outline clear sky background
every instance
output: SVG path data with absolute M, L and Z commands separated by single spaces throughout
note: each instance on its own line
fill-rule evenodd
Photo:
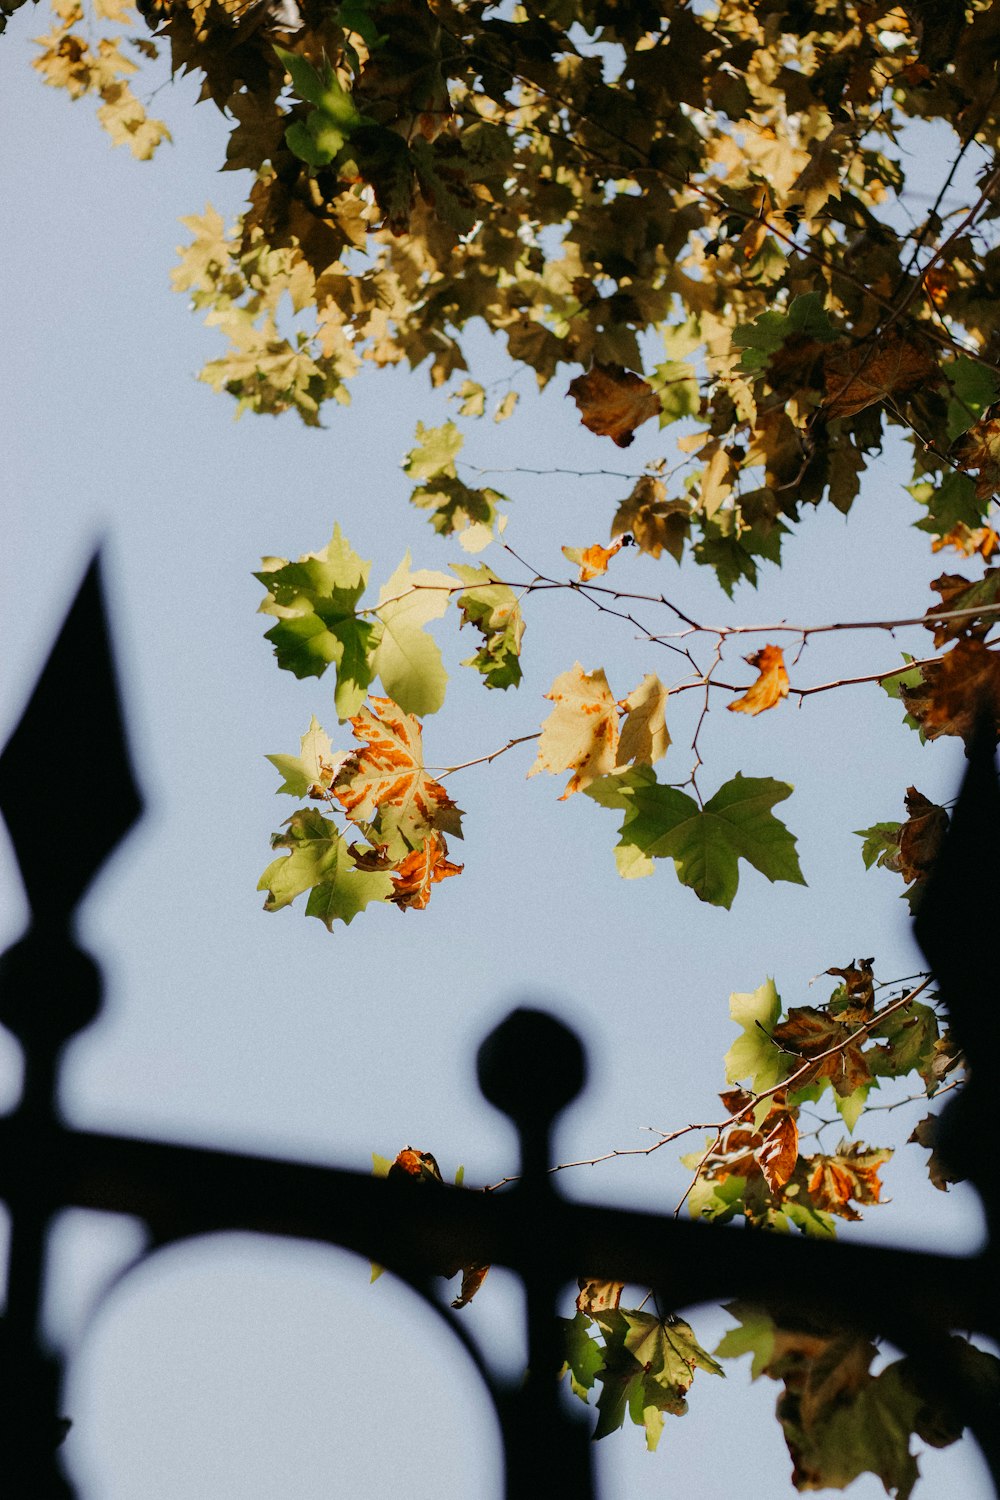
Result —
M 797 792 L 779 811 L 797 836 L 808 888 L 770 884 L 745 866 L 732 913 L 702 905 L 663 867 L 650 879 L 623 883 L 614 870 L 615 817 L 543 775 L 526 781 L 533 745 L 455 777 L 450 789 L 465 811 L 464 876 L 438 887 L 425 913 L 373 908 L 333 936 L 299 909 L 266 916 L 255 883 L 271 856 L 267 837 L 293 809 L 264 755 L 295 751 L 313 713 L 340 745 L 330 684 L 278 672 L 263 634 L 254 570 L 262 553 L 296 556 L 324 545 L 336 520 L 380 584 L 410 547 L 417 567 L 468 559 L 405 503 L 410 488 L 399 466 L 417 423 L 456 414 L 419 373 L 369 372 L 318 432 L 293 417 L 234 420 L 232 404 L 193 378 L 220 345 L 168 286 L 182 217 L 210 202 L 231 217 L 250 186 L 245 174 L 217 174 L 224 125 L 187 80 L 157 97 L 176 137 L 150 165 L 111 149 L 90 110 L 44 87 L 28 63 L 47 14 L 25 6 L 0 43 L 2 487 L 0 740 L 13 726 L 96 541 L 102 540 L 132 745 L 149 813 L 87 899 L 81 931 L 109 977 L 105 1015 L 72 1049 L 63 1077 L 66 1114 L 81 1125 L 359 1167 L 410 1142 L 480 1185 L 515 1170 L 514 1136 L 477 1094 L 473 1061 L 477 1043 L 515 1001 L 543 1002 L 580 1030 L 590 1052 L 591 1085 L 559 1130 L 560 1160 L 646 1143 L 642 1130 L 717 1116 L 723 1055 L 734 1037 L 726 997 L 774 975 L 787 1006 L 827 996 L 815 973 L 869 953 L 886 980 L 920 968 L 897 879 L 864 871 L 853 829 L 899 816 L 909 782 L 936 800 L 954 795 L 963 760 L 954 740 L 922 749 L 878 687 L 845 689 L 750 720 L 714 709 L 703 740 L 707 792 L 739 771 L 793 781 Z M 52 1248 L 51 1337 L 72 1351 L 66 1461 L 85 1500 L 310 1500 L 498 1496 L 497 1445 L 488 1406 L 460 1349 L 410 1295 L 344 1253 L 235 1237 L 168 1251 L 94 1302 L 140 1242 L 127 1222 L 76 1213 L 62 1220 Z M 850 522 L 823 510 L 785 544 L 786 565 L 729 603 L 708 571 L 625 553 L 613 565 L 621 587 L 669 593 L 698 616 L 724 621 L 878 618 L 921 612 L 936 565 L 914 520 L 899 452 L 873 464 Z M 424 726 L 431 761 L 455 764 L 539 728 L 551 679 L 579 659 L 624 696 L 647 670 L 668 674 L 666 655 L 570 594 L 529 600 L 521 692 L 492 694 L 458 664 L 471 650 L 446 619 L 439 634 L 453 678 L 444 710 Z M 706 1500 L 791 1493 L 772 1382 L 750 1385 L 744 1361 L 723 1382 L 699 1375 L 687 1419 L 670 1422 L 655 1456 L 634 1427 L 597 1445 L 604 1500 L 681 1493 Z M 606 468 L 631 476 L 674 443 L 646 425 L 626 454 L 581 429 L 561 376 L 508 423 L 470 431 L 466 455 L 482 468 Z M 538 569 L 569 577 L 559 546 L 601 540 L 630 480 L 507 473 L 492 479 L 512 500 L 508 541 Z M 936 1193 L 912 1146 L 884 1171 L 890 1201 L 843 1234 L 960 1252 L 977 1244 L 981 1220 L 970 1192 Z M 672 1149 L 562 1174 L 566 1193 L 670 1211 L 689 1180 Z M 802 684 L 890 667 L 915 634 L 818 637 L 795 672 Z M 464 1318 L 511 1372 L 522 1361 L 517 1287 L 495 1272 Z M 71 839 L 74 802 L 92 795 L 72 774 L 80 727 L 69 722 L 28 796 L 61 797 Z M 968 1445 L 921 1459 L 925 1494 L 987 1494 L 978 1457 Z M 0 942 L 14 941 L 27 918 L 16 870 L 0 836 Z M 686 776 L 693 694 L 671 714 L 673 780 Z M 874 1118 L 873 1144 L 900 1142 L 925 1109 Z M 0 1036 L 0 1105 L 17 1098 L 17 1056 Z M 706 1308 L 690 1317 L 710 1349 L 730 1320 Z M 508 368 L 479 340 L 492 379 Z M 863 1500 L 883 1492 L 871 1478 L 850 1492 Z M 934 188 L 945 168 L 928 155 Z

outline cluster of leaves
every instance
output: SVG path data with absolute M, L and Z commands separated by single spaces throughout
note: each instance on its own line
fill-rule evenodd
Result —
M 229 232 L 212 210 L 194 219 L 175 283 L 228 339 L 230 351 L 207 367 L 204 377 L 254 411 L 294 410 L 314 424 L 327 400 L 343 401 L 360 363 L 428 365 L 435 385 L 467 371 L 466 326 L 481 319 L 543 386 L 564 366 L 585 426 L 625 447 L 641 423 L 688 424 L 680 445 L 689 469 L 674 495 L 657 479 L 626 504 L 644 517 L 631 531 L 644 551 L 692 549 L 728 588 L 778 556 L 787 524 L 825 497 L 846 512 L 888 423 L 914 431 L 914 491 L 931 534 L 966 551 L 989 545 L 985 518 L 1000 469 L 993 349 L 998 337 L 995 253 L 986 234 L 997 176 L 987 174 L 973 211 L 951 228 L 936 201 L 911 233 L 900 232 L 894 208 L 908 186 L 897 135 L 908 119 L 935 120 L 963 152 L 972 141 L 997 148 L 1000 23 L 985 0 L 940 12 L 882 1 L 801 7 L 779 0 L 764 13 L 748 0 L 714 9 L 572 0 L 496 14 L 480 0 L 443 4 L 358 0 L 327 7 L 280 0 L 145 0 L 142 15 L 176 70 L 201 73 L 203 92 L 232 122 L 224 166 L 255 174 L 247 211 Z M 466 378 L 459 393 L 466 414 L 483 413 L 482 386 Z M 285 296 L 314 323 L 284 328 L 279 305 Z M 435 525 L 448 524 L 448 506 L 475 515 L 455 493 L 433 508 Z M 77 88 L 73 68 L 55 68 L 53 44 L 49 80 Z
M 270 864 L 260 880 L 269 912 L 281 909 L 308 890 L 307 915 L 348 922 L 371 901 L 388 901 L 402 908 L 426 906 L 433 884 L 462 870 L 448 860 L 445 833 L 461 837 L 461 813 L 425 765 L 419 714 L 434 713 L 444 704 L 447 676 L 440 649 L 426 628 L 455 600 L 460 616 L 483 636 L 480 649 L 463 663 L 479 673 L 487 689 L 518 686 L 524 623 L 519 598 L 487 565 L 453 564 L 454 575 L 413 569 L 408 552 L 373 604 L 362 604 L 370 570 L 337 528 L 326 548 L 296 561 L 267 556 L 257 577 L 268 592 L 260 610 L 277 621 L 267 632 L 280 667 L 303 679 L 335 669 L 334 707 L 365 748 L 338 752 L 314 716 L 297 755 L 269 756 L 284 780 L 278 791 L 306 800 L 322 801 L 347 819 L 354 843 L 314 807 L 300 808 L 272 839 L 273 848 L 290 851 Z M 772 810 L 793 788 L 770 778 L 747 778 L 738 773 L 705 802 L 658 780 L 654 768 L 671 743 L 664 716 L 668 689 L 650 672 L 625 698 L 615 699 L 602 668 L 589 673 L 578 663 L 557 677 L 546 696 L 555 706 L 537 734 L 539 754 L 528 773 L 571 774 L 561 800 L 581 790 L 602 806 L 625 813 L 615 856 L 620 873 L 629 879 L 652 873 L 656 859 L 671 859 L 679 879 L 705 901 L 729 908 L 737 890 L 741 858 L 772 880 L 803 883 L 793 837 Z M 758 681 L 729 707 L 753 715 L 773 706 L 789 690 L 780 648 L 766 647 L 749 658 L 758 668 Z M 365 697 L 378 678 L 386 696 Z

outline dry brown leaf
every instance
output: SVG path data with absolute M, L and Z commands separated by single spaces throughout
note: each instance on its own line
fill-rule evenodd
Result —
M 912 786 L 907 789 L 905 800 L 908 820 L 900 830 L 898 855 L 894 857 L 893 864 L 907 883 L 926 879 L 941 849 L 949 824 L 949 816 L 944 808 L 931 802 Z
M 789 682 L 781 647 L 766 644 L 760 650 L 745 658 L 748 664 L 758 669 L 759 676 L 745 694 L 727 705 L 729 710 L 755 715 L 773 707 L 789 693 Z
M 935 379 L 938 366 L 922 347 L 891 331 L 881 340 L 869 340 L 857 346 L 838 344 L 827 353 L 824 366 L 826 398 L 824 402 L 825 413 L 829 418 L 853 415 L 891 395 L 904 393 Z
M 797 1007 L 790 1010 L 787 1019 L 774 1027 L 771 1034 L 774 1042 L 806 1061 L 816 1058 L 815 1066 L 796 1079 L 796 1088 L 805 1087 L 816 1079 L 829 1078 L 838 1096 L 845 1098 L 872 1078 L 862 1050 L 861 1039 L 848 1043 L 853 1028 L 844 1025 L 825 1011 L 811 1007 Z M 817 1057 L 832 1048 L 839 1048 L 829 1056 Z
M 882 1185 L 878 1175 L 880 1166 L 893 1154 L 888 1150 L 869 1150 L 859 1143 L 855 1143 L 832 1156 L 818 1155 L 806 1159 L 807 1166 L 811 1168 L 807 1189 L 816 1207 L 849 1220 L 858 1220 L 862 1215 L 852 1207 L 852 1201 L 862 1204 L 879 1203 Z
M 921 668 L 923 681 L 914 687 L 901 686 L 900 697 L 908 713 L 918 722 L 926 737 L 932 739 L 944 735 L 960 736 L 967 744 L 971 741 L 979 713 L 986 713 L 1000 730 L 1000 653 L 988 649 L 979 639 L 962 639 L 938 662 L 931 663 Z
M 633 440 L 635 429 L 650 418 L 660 415 L 662 409 L 659 399 L 649 384 L 639 376 L 617 365 L 595 364 L 588 373 L 575 378 L 568 388 L 580 411 L 583 425 L 596 434 L 610 436 L 619 447 L 627 447 Z
M 467 1306 L 482 1285 L 490 1269 L 489 1265 L 476 1264 L 464 1268 L 460 1294 L 450 1304 L 453 1309 L 460 1309 Z
M 687 500 L 667 500 L 665 488 L 661 481 L 650 475 L 642 475 L 628 497 L 620 503 L 611 527 L 612 539 L 630 532 L 640 550 L 658 559 L 664 549 L 679 562 L 683 553 L 684 542 L 690 531 L 691 506 Z
M 977 497 L 987 502 L 1000 488 L 1000 403 L 989 407 L 975 424 L 957 438 L 950 448 L 950 457 L 954 459 L 959 469 L 978 471 L 978 476 L 975 483 Z
M 794 1171 L 798 1158 L 798 1130 L 793 1114 L 782 1112 L 766 1136 L 757 1154 L 761 1170 L 772 1192 L 779 1192 L 789 1180 Z

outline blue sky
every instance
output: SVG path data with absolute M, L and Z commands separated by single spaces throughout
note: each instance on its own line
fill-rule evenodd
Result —
M 409 507 L 401 463 L 417 423 L 455 414 L 419 373 L 366 373 L 323 431 L 305 431 L 294 417 L 233 419 L 232 406 L 193 378 L 219 345 L 168 286 L 182 217 L 211 202 L 231 216 L 249 186 L 240 174 L 215 174 L 224 132 L 210 105 L 193 111 L 190 80 L 158 96 L 176 137 L 151 165 L 113 151 L 83 105 L 44 88 L 28 64 L 44 15 L 26 6 L 12 20 L 0 51 L 5 286 L 2 307 L 5 528 L 0 580 L 7 671 L 0 682 L 0 736 L 12 727 L 93 546 L 102 538 L 133 750 L 150 811 L 88 898 L 80 926 L 109 976 L 105 1015 L 72 1049 L 63 1080 L 66 1113 L 86 1126 L 267 1151 L 360 1167 L 411 1142 L 481 1184 L 514 1170 L 513 1136 L 477 1094 L 472 1061 L 477 1042 L 515 1000 L 540 1000 L 580 1029 L 591 1055 L 591 1085 L 559 1132 L 562 1160 L 644 1143 L 643 1129 L 714 1117 L 732 1028 L 726 998 L 773 974 L 787 1005 L 809 1003 L 813 974 L 871 952 L 886 979 L 919 968 L 896 880 L 864 871 L 852 829 L 899 816 L 909 782 L 934 799 L 954 795 L 962 750 L 947 741 L 922 750 L 875 686 L 822 695 L 753 720 L 714 711 L 703 742 L 709 791 L 739 770 L 796 784 L 782 811 L 797 837 L 808 888 L 777 885 L 746 871 L 731 914 L 699 904 L 667 871 L 625 884 L 613 869 L 614 817 L 581 797 L 559 804 L 555 778 L 526 778 L 532 745 L 454 778 L 450 789 L 466 812 L 465 875 L 438 888 L 425 913 L 373 909 L 333 935 L 296 909 L 266 916 L 255 888 L 272 831 L 291 810 L 264 755 L 295 751 L 313 713 L 337 739 L 331 685 L 278 673 L 263 635 L 253 570 L 262 554 L 295 555 L 324 545 L 336 520 L 381 583 L 410 547 L 416 567 L 466 560 Z M 85 1500 L 321 1500 L 336 1492 L 378 1499 L 404 1487 L 415 1498 L 498 1494 L 491 1420 L 461 1353 L 388 1277 L 369 1290 L 366 1266 L 334 1252 L 233 1238 L 167 1252 L 120 1284 L 95 1313 L 93 1298 L 138 1243 L 129 1223 L 72 1214 L 53 1243 L 52 1336 L 73 1350 L 66 1457 Z M 667 593 L 714 620 L 878 618 L 921 611 L 934 566 L 893 455 L 873 464 L 853 516 L 815 515 L 786 546 L 786 567 L 727 601 L 709 573 L 629 554 L 614 565 L 622 587 Z M 672 1423 L 653 1457 L 634 1428 L 598 1445 L 604 1497 L 684 1493 L 719 1500 L 751 1482 L 755 1494 L 789 1493 L 787 1455 L 772 1413 L 777 1388 L 732 1365 L 727 1383 L 698 1377 L 688 1418 Z M 453 679 L 446 708 L 424 728 L 435 759 L 454 764 L 538 728 L 552 677 L 574 664 L 604 665 L 617 695 L 663 664 L 632 632 L 561 594 L 530 601 L 521 692 L 491 695 L 458 664 L 470 648 L 447 627 L 438 632 Z M 470 431 L 467 454 L 479 466 L 637 470 L 668 447 L 647 426 L 626 455 L 583 431 L 560 378 L 507 424 Z M 493 481 L 512 498 L 509 542 L 538 569 L 567 572 L 559 547 L 602 540 L 625 480 L 507 474 Z M 936 1194 L 913 1147 L 885 1172 L 891 1204 L 869 1213 L 854 1235 L 958 1250 L 976 1243 L 980 1219 L 968 1193 Z M 671 1209 L 688 1180 L 672 1151 L 562 1174 L 567 1194 Z M 819 637 L 799 669 L 809 682 L 891 666 L 908 639 Z M 496 1272 L 466 1317 L 499 1361 L 518 1368 L 517 1288 Z M 927 1492 L 978 1493 L 976 1457 L 964 1449 L 922 1459 Z M 63 795 L 72 829 L 74 724 L 29 795 Z M 0 838 L 0 941 L 14 940 L 26 919 L 16 872 Z M 0 1101 L 16 1098 L 17 1058 L 0 1037 Z M 685 705 L 671 721 L 677 777 L 685 775 Z M 709 1348 L 728 1320 L 706 1309 L 691 1318 Z M 920 1111 L 891 1116 L 877 1145 L 904 1139 Z M 506 367 L 482 341 L 476 345 L 493 377 Z M 851 1491 L 862 1500 L 883 1492 L 869 1479 Z

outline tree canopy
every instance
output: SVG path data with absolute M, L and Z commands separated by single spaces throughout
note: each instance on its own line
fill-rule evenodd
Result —
M 479 761 L 537 741 L 529 773 L 559 776 L 562 800 L 579 793 L 618 816 L 617 870 L 627 880 L 672 867 L 687 899 L 731 908 L 747 864 L 772 881 L 805 883 L 786 809 L 788 782 L 703 766 L 699 736 L 713 706 L 752 718 L 859 681 L 898 700 L 901 721 L 922 740 L 969 737 L 983 703 L 1000 729 L 1000 573 L 994 499 L 1000 476 L 1000 166 L 1000 11 L 986 3 L 724 0 L 715 4 L 559 0 L 530 7 L 394 0 L 145 0 L 57 0 L 35 64 L 46 83 L 96 100 L 99 123 L 138 158 L 151 158 L 170 134 L 142 101 L 143 69 L 165 53 L 173 73 L 194 72 L 230 130 L 223 169 L 253 174 L 246 211 L 231 226 L 211 207 L 190 216 L 173 283 L 224 342 L 201 377 L 247 412 L 332 423 L 362 368 L 408 365 L 454 397 L 455 418 L 417 428 L 403 467 L 434 534 L 459 545 L 447 572 L 415 565 L 410 553 L 377 585 L 340 527 L 300 558 L 265 556 L 257 576 L 276 665 L 304 680 L 331 674 L 337 726 L 312 717 L 297 749 L 269 757 L 296 808 L 271 839 L 275 856 L 259 879 L 268 912 L 297 901 L 335 933 L 376 903 L 420 910 L 461 870 L 454 847 L 465 831 L 449 778 L 470 763 L 436 767 L 424 757 L 421 720 L 444 707 L 449 677 L 432 626 L 470 627 L 467 666 L 487 692 L 517 690 L 533 598 L 568 593 L 638 629 L 658 667 L 631 684 L 567 647 L 544 720 Z M 785 1009 L 772 980 L 730 998 L 737 1038 L 723 1062 L 722 1114 L 691 1156 L 687 1209 L 700 1217 L 826 1236 L 880 1200 L 887 1151 L 854 1135 L 881 1084 L 903 1077 L 925 1099 L 957 1085 L 964 1065 L 926 979 L 895 982 L 857 958 L 834 968 L 826 1000 Z M 670 582 L 640 593 L 614 582 L 623 549 L 712 570 L 726 595 L 781 563 L 783 540 L 823 504 L 847 514 L 886 442 L 907 446 L 914 522 L 948 563 L 908 618 L 709 625 L 672 599 Z M 918 1477 L 909 1439 L 955 1440 L 904 1359 L 875 1369 L 876 1346 L 835 1329 L 781 1328 L 762 1310 L 734 1306 L 735 1325 L 715 1355 L 753 1354 L 753 1371 L 784 1383 L 779 1408 L 797 1488 L 842 1487 L 867 1470 L 904 1498 Z M 565 573 L 540 573 L 504 541 L 509 499 L 460 458 L 467 435 L 554 381 L 576 405 L 582 426 L 624 451 L 647 422 L 662 430 L 663 455 L 609 491 L 607 537 L 567 537 Z M 667 1414 L 681 1415 L 694 1374 L 722 1369 L 672 1311 L 621 1307 L 623 1287 L 582 1278 L 575 1317 L 567 1321 L 567 1376 L 583 1400 L 598 1392 L 598 1438 L 633 1420 L 655 1447 Z M 885 820 L 860 831 L 859 858 L 897 877 L 917 904 L 949 823 L 948 810 L 909 786 Z M 805 685 L 794 674 L 809 640 L 822 631 L 911 629 L 907 651 L 861 677 Z M 802 1108 L 820 1104 L 839 1117 L 848 1136 L 834 1151 L 803 1151 Z M 912 1130 L 938 1188 L 952 1180 L 927 1113 Z M 694 692 L 702 706 L 687 746 L 670 739 L 671 700 Z M 939 174 L 909 181 L 907 144 L 931 128 Z M 512 373 L 500 388 L 479 365 L 483 325 L 505 349 Z M 437 1181 L 434 1156 L 408 1150 L 379 1168 Z M 963 1359 L 993 1386 L 1000 1364 L 968 1343 Z M 477 1293 L 486 1269 L 467 1267 L 458 1305 Z M 663 1133 L 654 1150 L 691 1132 Z

